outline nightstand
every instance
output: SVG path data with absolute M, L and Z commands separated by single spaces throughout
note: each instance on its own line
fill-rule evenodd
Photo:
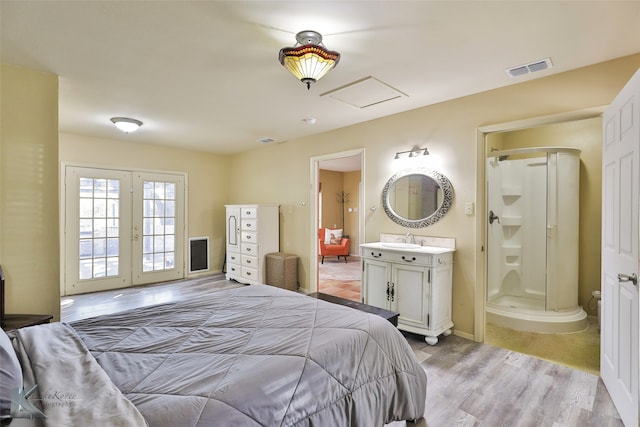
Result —
M 3 330 L 8 331 L 36 325 L 45 324 L 49 323 L 53 317 L 52 315 L 30 314 L 5 314 L 4 318 L 2 319 L 1 326 Z

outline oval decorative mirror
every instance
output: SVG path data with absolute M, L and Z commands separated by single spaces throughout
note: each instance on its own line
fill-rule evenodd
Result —
M 387 215 L 396 223 L 409 228 L 422 228 L 437 222 L 445 215 L 451 206 L 453 199 L 453 189 L 449 180 L 443 175 L 435 171 L 424 169 L 409 169 L 397 173 L 388 180 L 383 190 L 382 197 L 382 204 Z

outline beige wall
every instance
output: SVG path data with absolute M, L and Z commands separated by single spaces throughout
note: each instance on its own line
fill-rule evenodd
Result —
M 343 189 L 343 180 L 344 174 L 341 172 L 326 170 L 319 170 L 319 181 L 321 185 L 322 205 L 321 227 L 330 228 L 344 228 L 342 222 L 342 205 L 337 200 L 337 196 Z
M 1 87 L 0 176 L 0 260 L 6 279 L 6 313 L 33 313 L 54 315 L 55 320 L 59 320 L 60 311 L 59 296 L 59 227 L 58 200 L 58 77 L 52 74 L 35 71 L 2 63 L 0 78 Z
M 324 170 L 319 170 L 319 180 L 322 185 L 322 222 L 321 226 L 332 228 L 343 228 L 343 234 L 349 235 L 350 243 L 350 251 L 351 255 L 359 255 L 359 218 L 358 209 L 359 197 L 360 171 L 343 172 Z M 338 200 L 338 194 L 342 192 L 348 196 L 348 201 L 343 206 Z M 342 224 L 343 220 L 343 208 L 344 210 L 344 224 Z
M 484 196 L 480 168 L 483 149 L 477 141 L 478 127 L 568 112 L 608 104 L 640 65 L 639 54 L 422 108 L 321 134 L 255 149 L 229 158 L 166 148 L 61 134 L 60 161 L 189 172 L 189 236 L 212 235 L 212 268 L 220 269 L 224 238 L 224 203 L 277 203 L 281 205 L 280 224 L 281 251 L 299 255 L 299 280 L 303 288 L 309 288 L 311 236 L 315 236 L 315 224 L 311 223 L 310 200 L 313 194 L 309 158 L 364 147 L 365 153 L 363 190 L 365 229 L 361 242 L 376 241 L 381 232 L 406 234 L 407 230 L 388 219 L 380 205 L 380 194 L 388 178 L 404 166 L 392 160 L 396 151 L 404 151 L 416 144 L 427 147 L 432 154 L 419 160 L 423 166 L 431 167 L 445 174 L 452 183 L 455 195 L 451 210 L 439 223 L 416 231 L 417 235 L 454 237 L 457 244 L 454 268 L 453 317 L 456 334 L 470 337 L 474 332 L 474 302 L 482 290 L 484 255 L 480 250 L 483 243 L 482 212 L 466 217 L 463 209 L 465 200 L 480 203 Z M 21 282 L 21 292 L 9 294 L 11 311 L 21 310 L 58 312 L 59 273 L 58 232 L 58 197 L 56 173 L 57 78 L 3 65 L 2 98 L 2 192 L 0 262 L 7 267 L 8 280 Z M 28 216 L 36 227 L 28 229 L 19 223 Z M 26 182 L 34 181 L 35 192 Z
M 359 255 L 359 246 L 360 241 L 359 236 L 359 214 L 358 210 L 359 196 L 359 187 L 361 179 L 361 171 L 353 171 L 351 172 L 345 172 L 343 180 L 344 191 L 349 194 L 349 202 L 345 203 L 345 228 L 350 239 L 350 253 L 353 255 Z M 351 208 L 352 212 L 349 212 L 349 208 Z
M 561 146 L 581 149 L 580 188 L 580 222 L 579 235 L 580 247 L 579 270 L 579 294 L 578 303 L 584 307 L 590 315 L 597 315 L 597 310 L 588 310 L 588 303 L 594 290 L 600 290 L 601 244 L 601 206 L 602 162 L 601 158 L 602 148 L 602 121 L 601 117 L 580 120 L 543 126 L 491 135 L 488 138 L 488 146 L 500 146 L 504 149 L 547 146 Z
M 208 236 L 210 245 L 210 273 L 221 271 L 225 252 L 225 205 L 228 201 L 229 164 L 225 157 L 208 153 L 178 149 L 160 146 L 96 138 L 60 133 L 60 162 L 97 167 L 180 172 L 187 174 L 187 238 Z M 184 271 L 188 272 L 188 264 Z
M 321 134 L 261 148 L 234 156 L 230 182 L 230 195 L 234 202 L 250 201 L 281 204 L 286 207 L 282 220 L 282 250 L 300 256 L 300 281 L 303 288 L 309 287 L 310 218 L 309 205 L 311 184 L 308 158 L 365 147 L 364 193 L 365 231 L 362 242 L 377 241 L 380 232 L 405 234 L 408 230 L 390 221 L 380 206 L 380 195 L 386 181 L 399 168 L 393 160 L 395 152 L 409 149 L 415 144 L 426 145 L 431 153 L 422 165 L 438 170 L 450 179 L 455 193 L 452 208 L 443 220 L 429 227 L 415 231 L 417 235 L 452 237 L 456 239 L 457 249 L 454 257 L 453 312 L 456 333 L 470 337 L 474 332 L 474 305 L 476 293 L 481 297 L 483 277 L 479 276 L 484 262 L 484 254 L 480 251 L 484 237 L 479 218 L 464 215 L 464 201 L 478 202 L 484 198 L 482 183 L 478 183 L 478 157 L 482 158 L 483 148 L 477 144 L 478 127 L 563 113 L 608 104 L 640 66 L 639 54 L 426 107 Z M 281 159 L 294 159 L 283 169 Z M 250 177 L 245 173 L 246 169 L 254 172 Z M 368 208 L 376 206 L 375 213 Z

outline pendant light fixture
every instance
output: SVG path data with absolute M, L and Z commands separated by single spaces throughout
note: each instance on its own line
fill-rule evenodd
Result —
M 143 123 L 140 121 L 135 119 L 123 117 L 114 117 L 110 119 L 117 128 L 126 133 L 130 133 L 136 131 Z
M 279 53 L 279 60 L 281 64 L 310 89 L 310 85 L 320 79 L 339 63 L 340 55 L 338 52 L 327 50 L 322 43 L 322 35 L 315 31 L 307 30 L 299 32 L 296 36 L 297 44 L 293 47 L 286 47 L 281 49 Z

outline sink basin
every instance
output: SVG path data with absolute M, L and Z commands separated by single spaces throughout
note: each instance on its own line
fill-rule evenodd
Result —
M 421 245 L 417 244 L 410 243 L 392 242 L 384 242 L 386 243 L 382 243 L 382 246 L 391 248 L 404 249 L 416 249 L 421 247 Z

